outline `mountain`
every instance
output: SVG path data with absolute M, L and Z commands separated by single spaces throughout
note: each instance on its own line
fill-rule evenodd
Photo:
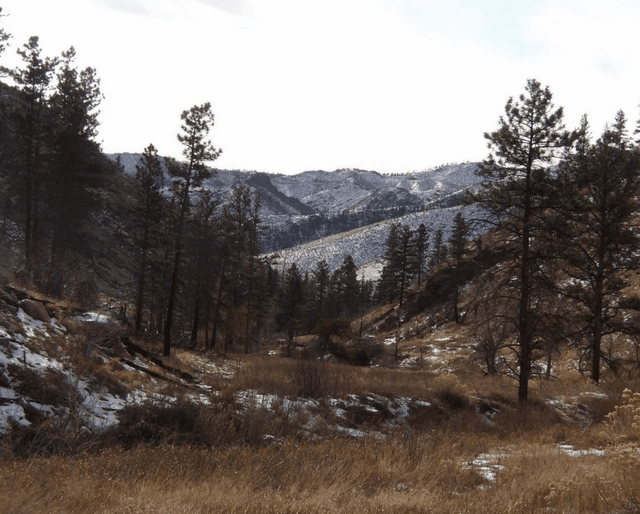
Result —
M 362 212 L 368 210 L 396 209 L 400 207 L 420 208 L 441 198 L 479 182 L 479 178 L 475 174 L 477 163 L 448 164 L 431 170 L 401 174 L 381 174 L 377 172 L 352 169 L 331 171 L 307 171 L 294 175 L 270 174 L 262 172 L 214 169 L 215 173 L 204 183 L 217 197 L 228 198 L 231 191 L 240 186 L 248 187 L 253 194 L 260 193 L 262 197 L 261 217 L 266 218 L 272 216 L 311 215 L 316 214 L 333 215 L 345 212 Z M 118 157 L 125 173 L 135 175 L 135 167 L 141 158 L 141 154 L 121 153 L 108 156 L 114 160 Z
M 449 230 L 455 211 L 447 211 L 438 217 L 433 213 L 440 208 L 449 208 L 456 205 L 465 189 L 479 183 L 480 179 L 475 173 L 478 167 L 477 163 L 447 164 L 430 170 L 400 174 L 383 174 L 373 171 L 350 169 L 332 171 L 307 171 L 293 175 L 271 174 L 254 171 L 218 170 L 204 183 L 214 196 L 224 202 L 236 187 L 247 187 L 253 195 L 261 194 L 260 215 L 263 227 L 262 247 L 265 252 L 273 252 L 308 244 L 312 246 L 286 254 L 290 256 L 308 254 L 308 248 L 316 248 L 324 237 L 338 236 L 330 241 L 332 248 L 336 240 L 352 241 L 365 239 L 375 241 L 379 250 L 382 235 L 388 228 L 388 224 L 376 225 L 381 222 L 406 217 L 406 222 L 413 228 L 424 222 L 427 228 Z M 126 174 L 133 175 L 141 154 L 127 153 L 109 156 L 119 160 Z M 349 243 L 330 255 L 332 261 L 344 259 L 345 251 L 355 258 L 356 244 Z M 356 230 L 364 227 L 372 227 L 361 234 Z M 359 235 L 350 234 L 355 230 Z M 422 215 L 425 210 L 430 215 Z

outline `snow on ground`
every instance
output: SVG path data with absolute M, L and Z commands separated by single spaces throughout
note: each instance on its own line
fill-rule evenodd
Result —
M 277 257 L 281 266 L 287 268 L 294 262 L 302 272 L 311 271 L 322 260 L 326 261 L 331 271 L 337 269 L 349 254 L 358 268 L 362 268 L 361 274 L 373 280 L 379 277 L 382 268 L 381 259 L 384 253 L 389 230 L 393 223 L 405 224 L 415 231 L 423 222 L 434 240 L 436 231 L 442 230 L 444 242 L 449 239 L 456 215 L 461 212 L 466 220 L 480 218 L 479 206 L 472 205 L 430 210 L 410 214 L 400 218 L 380 222 L 364 227 L 345 232 L 272 254 Z M 473 230 L 468 239 L 472 239 L 483 231 L 482 225 L 474 225 Z
M 25 407 L 40 411 L 43 415 L 78 421 L 89 430 L 104 430 L 118 423 L 118 414 L 126 405 L 143 403 L 150 400 L 172 403 L 177 399 L 153 392 L 154 379 L 146 378 L 150 387 L 135 389 L 124 397 L 110 393 L 90 384 L 89 378 L 77 374 L 61 347 L 69 341 L 65 327 L 53 319 L 49 324 L 35 320 L 22 311 L 18 311 L 16 318 L 20 323 L 14 325 L 15 333 L 0 325 L 0 387 L 0 434 L 5 433 L 12 424 L 29 426 Z M 428 402 L 406 398 L 387 398 L 372 394 L 363 397 L 351 395 L 341 399 L 329 398 L 322 402 L 313 399 L 280 397 L 272 394 L 261 394 L 254 390 L 246 390 L 235 393 L 236 402 L 245 414 L 254 409 L 262 409 L 272 412 L 276 410 L 306 417 L 303 428 L 311 434 L 320 429 L 327 430 L 327 419 L 333 420 L 328 429 L 354 437 L 361 437 L 376 433 L 355 428 L 349 421 L 354 412 L 363 412 L 381 421 L 380 430 L 387 430 L 405 422 L 412 409 L 428 406 Z M 65 391 L 75 391 L 64 405 L 48 405 L 20 395 L 14 387 L 19 387 L 20 370 L 37 373 L 45 377 L 48 372 L 55 372 L 66 385 Z M 237 365 L 214 363 L 199 355 L 185 354 L 190 366 L 202 376 L 229 379 L 235 376 Z M 215 393 L 210 385 L 198 384 L 187 396 L 194 402 L 207 405 Z M 103 323 L 109 321 L 108 316 L 93 312 L 75 316 L 75 321 L 86 323 Z M 137 357 L 132 359 L 133 364 L 144 367 L 149 364 Z M 135 372 L 135 368 L 122 363 L 123 368 Z M 57 340 L 47 338 L 62 338 Z
M 95 428 L 104 428 L 117 423 L 115 413 L 124 407 L 126 400 L 109 393 L 93 390 L 86 381 L 75 375 L 66 362 L 31 349 L 26 343 L 49 335 L 49 331 L 55 334 L 63 334 L 67 330 L 53 320 L 48 324 L 34 319 L 19 309 L 16 317 L 21 321 L 21 333 L 10 334 L 4 327 L 0 334 L 2 341 L 0 345 L 0 368 L 4 368 L 4 376 L 11 376 L 7 368 L 14 367 L 43 374 L 50 370 L 61 373 L 61 378 L 77 390 L 76 404 L 69 407 L 63 412 L 58 408 L 32 401 L 28 402 L 30 406 L 46 414 L 57 412 L 62 415 L 77 415 L 89 426 Z M 6 387 L 1 387 L 0 395 L 0 433 L 5 433 L 12 422 L 25 426 L 29 425 L 23 407 L 19 404 L 21 399 L 13 389 Z M 12 379 L 8 377 L 9 385 L 14 385 Z M 70 412 L 71 407 L 75 412 Z
M 517 452 L 517 448 L 511 447 L 497 452 L 480 454 L 470 461 L 463 462 L 461 467 L 473 469 L 489 482 L 495 482 L 499 474 L 506 469 L 507 464 L 511 454 Z M 606 455 L 606 451 L 597 449 L 590 449 L 576 450 L 572 445 L 560 444 L 555 447 L 559 453 L 575 458 L 585 457 L 589 456 L 602 457 Z
M 504 470 L 505 466 L 501 463 L 506 456 L 503 454 L 500 453 L 496 454 L 481 454 L 471 461 L 463 463 L 463 467 L 475 469 L 480 475 L 488 481 L 493 482 L 497 479 L 498 473 Z
M 6 322 L 0 325 L 0 434 L 6 433 L 12 425 L 29 426 L 25 410 L 34 409 L 45 415 L 63 420 L 79 420 L 86 429 L 100 431 L 118 424 L 118 413 L 127 405 L 143 403 L 150 400 L 171 403 L 179 400 L 154 391 L 155 379 L 147 378 L 147 384 L 151 387 L 134 389 L 125 396 L 120 396 L 101 390 L 71 368 L 71 363 L 59 346 L 70 338 L 64 326 L 53 319 L 48 323 L 35 320 L 19 309 L 15 316 L 15 323 Z M 413 412 L 420 412 L 433 405 L 421 398 L 390 398 L 374 394 L 358 395 L 351 394 L 343 398 L 326 398 L 321 401 L 305 398 L 289 398 L 248 389 L 236 392 L 234 398 L 240 413 L 248 414 L 253 410 L 277 411 L 301 417 L 303 430 L 311 436 L 328 430 L 355 438 L 368 436 L 385 437 L 386 432 L 404 424 Z M 44 375 L 48 372 L 56 372 L 76 392 L 66 405 L 49 405 L 20 395 L 15 376 L 15 370 L 26 370 Z M 214 363 L 202 356 L 185 353 L 184 360 L 201 375 L 226 379 L 233 378 L 238 365 Z M 477 470 L 487 481 L 494 481 L 503 468 L 508 455 L 503 452 L 497 454 L 481 454 L 461 465 Z M 452 337 L 436 337 L 425 356 L 445 373 L 450 359 L 460 351 Z M 193 401 L 206 406 L 216 394 L 212 387 L 198 384 L 186 396 Z M 557 451 L 575 458 L 604 455 L 604 451 L 592 449 L 577 450 L 567 445 L 557 445 Z M 578 398 L 553 403 L 557 410 L 577 419 L 575 406 L 580 403 Z M 105 322 L 101 313 L 89 313 L 77 318 L 94 322 Z M 265 434 L 265 443 L 276 439 L 273 434 Z M 142 360 L 136 358 L 134 363 L 140 366 L 149 365 Z M 388 338 L 383 344 L 395 345 L 395 338 Z M 353 421 L 364 418 L 371 421 L 363 424 Z M 485 414 L 488 424 L 493 419 Z M 407 361 L 404 366 L 417 365 Z M 51 355 L 46 352 L 46 347 L 51 348 Z

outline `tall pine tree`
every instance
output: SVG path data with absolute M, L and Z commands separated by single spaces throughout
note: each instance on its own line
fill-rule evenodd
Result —
M 15 139 L 18 143 L 18 149 L 14 165 L 14 171 L 11 175 L 21 202 L 24 206 L 24 263 L 29 279 L 33 279 L 33 257 L 38 221 L 38 209 L 41 203 L 41 184 L 46 165 L 46 156 L 51 146 L 50 134 L 52 130 L 49 101 L 52 79 L 59 60 L 42 57 L 38 37 L 30 37 L 29 42 L 17 51 L 24 63 L 24 68 L 17 68 L 9 72 L 18 89 L 17 100 L 14 104 L 13 118 L 15 129 Z M 16 185 L 15 179 L 20 180 Z
M 191 203 L 190 196 L 195 188 L 199 187 L 205 179 L 211 176 L 211 171 L 207 169 L 206 163 L 215 160 L 222 151 L 214 148 L 212 144 L 207 138 L 214 121 L 214 116 L 211 110 L 211 106 L 208 102 L 199 106 L 194 106 L 181 114 L 182 125 L 181 130 L 177 137 L 183 147 L 183 155 L 186 159 L 185 163 L 175 161 L 167 168 L 173 180 L 172 191 L 179 210 L 175 228 L 174 261 L 165 323 L 163 352 L 165 356 L 169 356 L 171 352 L 173 317 L 174 313 L 179 275 L 183 246 L 183 236 L 185 224 Z
M 542 256 L 537 245 L 541 238 L 552 182 L 552 167 L 556 165 L 564 150 L 571 144 L 572 138 L 565 130 L 563 123 L 563 109 L 554 107 L 550 90 L 535 80 L 528 80 L 523 94 L 516 100 L 510 98 L 505 105 L 504 116 L 500 117 L 498 129 L 485 135 L 491 153 L 480 168 L 478 174 L 486 178 L 474 199 L 488 212 L 487 221 L 495 225 L 503 236 L 500 244 L 510 255 L 513 268 L 496 291 L 501 298 L 510 297 L 515 302 L 516 313 L 512 322 L 516 332 L 517 343 L 514 347 L 517 359 L 518 399 L 521 404 L 527 402 L 535 348 L 537 343 L 536 330 L 540 313 L 535 311 L 537 278 Z
M 140 162 L 136 166 L 136 172 L 135 176 L 136 184 L 134 212 L 135 216 L 134 237 L 136 245 L 140 252 L 137 282 L 135 331 L 141 331 L 144 306 L 145 282 L 149 264 L 149 252 L 159 245 L 160 233 L 160 225 L 165 209 L 165 200 L 161 192 L 164 175 L 160 159 L 156 149 L 152 144 L 144 149 Z
M 585 355 L 589 357 L 591 379 L 598 383 L 600 377 L 603 343 L 616 334 L 632 330 L 629 322 L 633 317 L 627 316 L 622 302 L 623 290 L 630 286 L 624 270 L 637 269 L 640 264 L 640 237 L 634 223 L 639 211 L 637 201 L 640 191 L 640 159 L 626 133 L 626 118 L 621 110 L 617 115 L 613 126 L 607 128 L 595 144 L 589 144 L 587 119 L 583 119 L 577 151 L 566 159 L 560 168 L 562 198 L 558 203 L 558 217 L 554 226 L 558 231 L 558 254 L 563 257 L 566 271 L 572 279 L 562 282 L 561 292 L 567 297 L 577 302 L 578 321 Z
M 50 102 L 53 119 L 52 140 L 52 163 L 43 188 L 46 192 L 47 208 L 47 217 L 50 221 L 49 286 L 52 293 L 62 293 L 66 271 L 70 263 L 68 257 L 70 253 L 81 254 L 88 251 L 85 227 L 90 215 L 99 208 L 100 200 L 95 189 L 104 183 L 102 154 L 95 140 L 98 124 L 98 107 L 102 98 L 100 83 L 94 68 L 79 70 L 74 67 L 75 51 L 73 47 L 63 53 L 57 77 L 57 85 Z

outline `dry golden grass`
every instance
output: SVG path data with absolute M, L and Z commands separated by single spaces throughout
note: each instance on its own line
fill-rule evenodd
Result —
M 0 513 L 161 513 L 212 512 L 296 513 L 388 512 L 403 513 L 434 512 L 440 513 L 633 512 L 640 503 L 640 494 L 636 488 L 640 475 L 637 453 L 612 450 L 604 457 L 593 456 L 573 457 L 558 451 L 547 435 L 536 431 L 504 439 L 472 431 L 466 434 L 453 434 L 436 431 L 428 434 L 404 433 L 386 440 L 368 439 L 357 441 L 339 438 L 317 442 L 289 442 L 264 448 L 199 449 L 191 447 L 165 446 L 153 449 L 141 447 L 128 451 L 115 449 L 80 458 L 60 457 L 5 462 L 0 465 Z M 486 479 L 478 468 L 469 464 L 481 454 L 500 454 L 500 470 L 495 481 Z
M 235 369 L 233 376 L 220 381 L 219 403 L 207 408 L 140 407 L 127 426 L 131 444 L 104 442 L 102 451 L 17 459 L 6 445 L 0 455 L 0 513 L 180 513 L 184 512 L 325 513 L 421 513 L 635 512 L 640 506 L 639 398 L 626 392 L 618 409 L 595 395 L 607 387 L 617 390 L 612 380 L 599 388 L 567 371 L 559 380 L 533 381 L 530 407 L 517 409 L 511 381 L 502 377 L 484 376 L 475 365 L 458 366 L 455 374 L 436 374 L 425 369 L 370 368 L 324 363 L 324 389 L 318 393 L 338 398 L 349 394 L 420 398 L 433 403 L 435 408 L 411 416 L 405 425 L 381 438 L 357 439 L 333 436 L 328 428 L 317 442 L 299 434 L 307 419 L 281 410 L 240 412 L 233 399 L 236 392 L 250 390 L 295 398 L 299 391 L 299 366 L 306 361 L 262 356 L 249 356 L 222 363 Z M 542 400 L 576 396 L 592 410 L 602 401 L 601 423 L 582 425 L 566 421 Z M 560 442 L 577 448 L 606 450 L 605 455 L 571 456 L 558 450 Z M 200 362 L 185 352 L 176 352 L 172 365 L 195 369 Z M 474 461 L 485 455 L 503 468 L 492 467 L 496 479 L 489 479 Z M 476 412 L 481 403 L 499 406 L 499 415 L 490 423 Z M 142 428 L 159 446 L 146 446 L 136 431 Z M 264 433 L 272 435 L 276 442 L 265 445 Z M 117 373 L 115 362 L 102 364 Z
M 177 349 L 165 365 L 210 376 L 205 382 L 215 389 L 211 406 L 188 404 L 189 386 L 168 382 L 155 391 L 178 398 L 177 404 L 132 406 L 117 433 L 70 455 L 60 451 L 17 458 L 9 438 L 0 445 L 0 513 L 180 513 L 185 512 L 246 513 L 379 513 L 528 513 L 639 512 L 640 457 L 639 449 L 640 399 L 626 392 L 622 404 L 616 411 L 612 408 L 625 386 L 638 384 L 605 378 L 599 387 L 579 376 L 571 366 L 574 356 L 567 352 L 556 363 L 552 380 L 531 380 L 531 406 L 517 408 L 515 382 L 505 377 L 486 376 L 469 356 L 468 333 L 451 323 L 417 334 L 408 333 L 400 346 L 403 356 L 417 356 L 423 347 L 425 364 L 408 370 L 393 361 L 389 367 L 357 367 L 334 363 L 256 355 L 222 359 Z M 286 412 L 284 408 L 246 410 L 236 400 L 237 393 L 250 391 L 290 398 L 305 394 L 304 379 L 318 377 L 317 387 L 306 390 L 309 396 L 338 398 L 369 394 L 427 400 L 433 407 L 413 411 L 404 425 L 391 431 L 364 424 L 360 427 L 386 435 L 357 439 L 335 436 L 329 411 L 325 423 L 311 435 L 303 428 L 308 421 L 304 413 Z M 88 346 L 78 345 L 72 357 L 78 368 L 102 378 L 110 375 L 131 388 L 142 385 L 138 374 L 120 369 L 117 360 L 94 360 Z M 450 360 L 454 373 L 435 372 L 426 357 L 426 351 L 445 346 L 456 350 Z M 604 455 L 571 456 L 557 449 L 560 443 L 588 450 L 595 448 L 606 451 Z M 36 384 L 40 395 L 58 394 L 55 377 L 46 377 Z M 472 464 L 484 456 L 491 461 L 495 479 L 488 478 L 481 466 Z M 584 407 L 593 417 L 581 424 L 567 420 Z M 84 337 L 99 338 L 103 344 L 113 340 L 113 333 L 84 333 Z M 567 413 L 559 413 L 547 404 L 550 399 L 566 402 Z M 482 416 L 479 409 L 496 407 L 498 414 L 491 422 Z M 210 372 L 216 367 L 224 371 L 217 375 Z M 326 408 L 328 402 L 320 402 L 318 409 Z
M 379 394 L 385 396 L 423 398 L 429 395 L 433 388 L 434 381 L 441 380 L 432 372 L 425 370 L 410 370 L 391 368 L 358 367 L 332 362 L 325 362 L 321 367 L 323 387 L 318 391 L 318 396 L 344 397 L 349 394 Z M 265 394 L 275 394 L 283 396 L 296 397 L 299 393 L 299 382 L 300 368 L 304 360 L 275 357 L 253 356 L 245 356 L 231 380 L 225 382 L 222 392 L 231 393 L 243 390 L 252 389 Z

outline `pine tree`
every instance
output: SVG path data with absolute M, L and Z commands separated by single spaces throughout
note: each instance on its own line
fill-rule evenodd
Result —
M 99 210 L 100 198 L 95 192 L 97 187 L 104 183 L 104 162 L 98 144 L 93 140 L 97 134 L 99 107 L 102 96 L 96 70 L 89 67 L 79 71 L 74 67 L 75 51 L 73 47 L 63 53 L 57 77 L 57 85 L 50 102 L 53 119 L 52 140 L 52 163 L 43 188 L 46 192 L 46 197 L 51 238 L 49 276 L 49 287 L 52 293 L 60 293 L 63 287 L 68 253 L 81 253 L 87 251 L 87 239 L 83 233 L 83 228 L 91 213 Z
M 250 352 L 252 345 L 252 337 L 251 328 L 254 322 L 255 311 L 260 309 L 254 300 L 254 296 L 257 289 L 256 284 L 261 266 L 259 254 L 261 250 L 260 243 L 260 226 L 261 220 L 259 214 L 261 202 L 261 195 L 257 194 L 253 199 L 246 222 L 246 263 L 242 273 L 245 284 L 246 296 L 246 312 L 245 323 L 244 346 L 245 354 Z
M 216 265 L 216 250 L 219 245 L 218 234 L 219 219 L 216 215 L 220 201 L 214 200 L 210 191 L 206 189 L 199 192 L 199 197 L 190 214 L 185 237 L 186 245 L 190 250 L 185 259 L 188 272 L 184 280 L 186 284 L 185 290 L 191 291 L 190 299 L 193 307 L 193 312 L 191 328 L 191 346 L 195 348 L 201 326 L 208 327 L 213 303 L 212 293 L 215 287 Z M 208 340 L 207 333 L 204 340 Z
M 529 384 L 536 345 L 536 320 L 542 316 L 536 305 L 536 276 L 543 256 L 539 253 L 537 243 L 542 240 L 542 233 L 552 182 L 551 168 L 556 164 L 563 151 L 571 144 L 573 138 L 565 131 L 563 123 L 563 109 L 554 107 L 551 93 L 548 87 L 543 88 L 537 80 L 528 80 L 524 92 L 517 101 L 511 98 L 506 103 L 504 116 L 500 117 L 498 130 L 485 134 L 490 150 L 490 156 L 483 163 L 478 173 L 487 179 L 482 184 L 480 191 L 473 196 L 488 213 L 487 221 L 494 224 L 504 236 L 501 242 L 503 249 L 511 254 L 510 262 L 516 266 L 507 275 L 498 292 L 501 298 L 511 297 L 517 305 L 517 313 L 512 321 L 517 330 L 517 344 L 514 348 L 518 361 L 518 398 L 521 405 L 527 401 Z
M 402 307 L 404 300 L 404 294 L 411 281 L 416 270 L 416 265 L 414 237 L 414 233 L 408 225 L 402 225 L 400 232 L 400 241 L 398 269 L 399 295 L 399 307 Z
M 583 118 L 577 151 L 563 162 L 560 171 L 562 198 L 558 203 L 558 218 L 554 226 L 559 232 L 558 252 L 564 259 L 566 271 L 572 279 L 563 282 L 562 293 L 579 304 L 578 315 L 582 330 L 580 336 L 586 339 L 585 352 L 590 358 L 591 379 L 599 382 L 603 343 L 614 334 L 630 331 L 631 327 L 620 300 L 624 290 L 630 285 L 625 275 L 625 270 L 637 269 L 640 264 L 640 236 L 633 224 L 638 212 L 637 198 L 640 193 L 640 158 L 626 133 L 626 121 L 623 111 L 618 111 L 613 127 L 607 128 L 594 145 L 589 144 L 587 119 Z
M 151 144 L 144 149 L 140 162 L 136 166 L 136 172 L 135 176 L 136 186 L 134 212 L 135 216 L 134 231 L 135 242 L 140 251 L 136 300 L 136 313 L 135 328 L 137 332 L 141 332 L 145 289 L 145 280 L 149 263 L 149 252 L 159 244 L 159 229 L 165 209 L 165 201 L 161 191 L 164 174 L 158 153 L 155 147 Z
M 344 259 L 342 264 L 334 273 L 333 281 L 336 292 L 337 317 L 351 317 L 357 313 L 359 309 L 359 285 L 357 277 L 357 268 L 351 255 L 347 255 Z
M 38 37 L 30 37 L 29 42 L 17 51 L 25 65 L 24 69 L 17 68 L 9 72 L 19 91 L 12 116 L 15 128 L 15 138 L 19 145 L 18 153 L 14 171 L 11 175 L 12 181 L 19 180 L 16 190 L 24 206 L 24 263 L 29 279 L 33 278 L 33 253 L 35 244 L 40 198 L 41 179 L 46 165 L 46 154 L 52 145 L 49 136 L 52 130 L 49 114 L 49 93 L 51 89 L 51 83 L 58 61 L 58 59 L 42 58 Z
M 258 237 L 259 219 L 258 212 L 260 199 L 256 198 L 253 203 L 249 189 L 245 185 L 235 188 L 229 201 L 223 210 L 222 219 L 225 241 L 229 248 L 228 255 L 230 260 L 228 265 L 229 273 L 226 283 L 227 312 L 226 349 L 230 349 L 238 338 L 244 338 L 245 352 L 249 351 L 249 329 L 252 305 L 250 297 L 250 290 L 253 286 L 253 274 L 255 270 L 255 261 L 258 251 Z
M 429 244 L 429 235 L 426 226 L 422 223 L 421 223 L 416 233 L 415 248 L 415 257 L 416 269 L 417 283 L 421 284 L 427 256 Z
M 388 302 L 398 297 L 399 293 L 399 286 L 397 278 L 399 264 L 401 260 L 400 253 L 400 223 L 392 223 L 389 229 L 388 235 L 385 244 L 384 264 L 378 284 L 376 295 L 379 303 Z
M 7 33 L 3 27 L 0 27 L 0 56 L 6 49 L 7 45 L 7 41 L 11 38 L 11 34 Z M 0 7 L 0 18 L 7 16 L 2 14 L 2 7 Z M 0 67 L 0 75 L 2 75 L 5 70 L 3 67 Z
M 438 229 L 435 235 L 433 251 L 431 256 L 430 263 L 431 267 L 437 266 L 446 260 L 446 246 L 444 243 L 444 233 L 442 229 Z
M 327 318 L 329 311 L 328 303 L 331 274 L 329 266 L 325 259 L 323 259 L 317 263 L 312 273 L 314 288 L 314 306 L 313 313 L 315 316 L 313 326 Z
M 469 228 L 461 212 L 458 212 L 455 217 L 454 222 L 449 240 L 450 252 L 456 263 L 459 266 L 464 256 L 465 250 L 468 240 Z
M 301 324 L 302 306 L 304 303 L 304 296 L 303 277 L 295 262 L 286 271 L 284 277 L 284 285 L 281 297 L 280 317 L 281 317 L 280 323 L 286 328 L 287 335 L 286 356 L 290 358 L 294 342 L 294 335 Z
M 9 170 L 9 154 L 11 154 L 13 149 L 13 129 L 12 125 L 9 121 L 10 113 L 13 108 L 12 103 L 9 99 L 9 95 L 10 91 L 9 87 L 0 80 L 0 212 L 6 220 L 9 215 L 15 211 L 12 200 L 14 195 L 9 190 L 8 183 L 12 174 Z M 0 58 L 7 47 L 7 42 L 11 36 L 0 25 Z M 7 247 L 11 246 L 4 240 L 8 234 L 4 228 L 0 234 L 0 243 Z M 8 74 L 9 70 L 0 64 L 0 79 Z M 0 6 L 0 22 L 5 15 L 2 15 L 2 9 Z
M 178 139 L 183 146 L 183 155 L 186 159 L 185 163 L 171 162 L 167 169 L 173 180 L 172 191 L 179 210 L 178 218 L 176 224 L 174 250 L 174 262 L 165 323 L 163 354 L 169 357 L 171 350 L 171 335 L 179 274 L 182 254 L 183 236 L 184 228 L 190 206 L 190 196 L 194 189 L 200 186 L 205 179 L 211 176 L 211 172 L 206 167 L 206 163 L 216 159 L 222 152 L 214 147 L 207 137 L 214 122 L 214 116 L 209 102 L 199 106 L 194 106 L 190 109 L 182 112 L 181 119 L 183 123 L 181 127 L 182 132 L 178 134 Z

